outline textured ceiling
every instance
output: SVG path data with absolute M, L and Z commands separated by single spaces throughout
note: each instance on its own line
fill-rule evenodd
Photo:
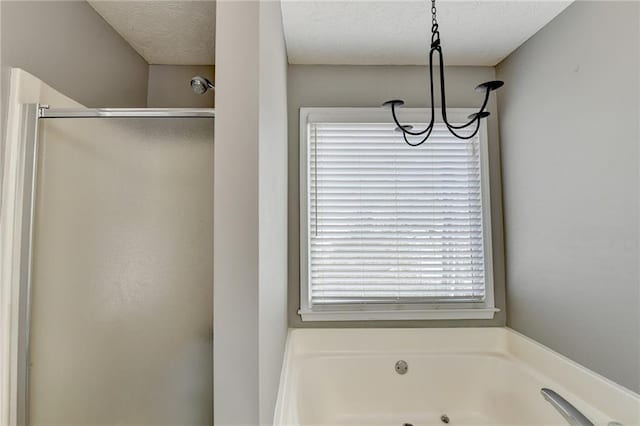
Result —
M 289 64 L 353 64 L 360 65 L 411 64 L 420 65 L 428 63 L 427 52 L 427 38 L 431 28 L 430 2 L 398 0 L 376 1 L 348 0 L 337 1 L 321 0 L 283 0 L 282 9 Z M 481 0 L 439 0 L 437 6 L 441 37 L 446 65 L 495 65 L 567 7 L 573 0 L 536 1 L 518 0 L 495 1 Z
M 144 0 L 136 1 L 88 0 L 92 7 L 150 64 L 199 65 L 214 64 L 215 16 L 215 1 L 178 1 Z

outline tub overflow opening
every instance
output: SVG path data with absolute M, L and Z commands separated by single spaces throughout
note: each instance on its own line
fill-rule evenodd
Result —
M 441 421 L 446 424 L 450 423 L 450 421 L 449 417 L 445 414 L 443 414 L 440 418 Z
M 396 362 L 395 366 L 395 370 L 398 374 L 402 375 L 406 374 L 408 370 L 408 366 L 407 362 L 403 360 L 400 360 Z

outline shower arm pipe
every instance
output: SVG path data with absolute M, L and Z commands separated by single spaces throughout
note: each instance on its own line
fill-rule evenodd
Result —
M 211 108 L 87 108 L 65 109 L 50 108 L 46 105 L 40 105 L 38 118 L 42 119 L 55 118 L 215 118 L 215 109 Z

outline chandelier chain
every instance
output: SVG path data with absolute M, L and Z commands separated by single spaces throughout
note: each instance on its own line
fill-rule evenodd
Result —
M 436 0 L 431 0 L 431 4 L 432 22 L 432 33 L 436 32 L 438 30 L 438 26 L 436 14 L 437 10 L 436 9 Z

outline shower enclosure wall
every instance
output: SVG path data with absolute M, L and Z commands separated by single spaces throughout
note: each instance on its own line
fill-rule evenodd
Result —
M 213 256 L 213 109 L 53 109 L 30 103 L 22 111 L 26 156 L 20 265 L 20 295 L 17 397 L 19 424 L 213 424 L 212 322 Z

